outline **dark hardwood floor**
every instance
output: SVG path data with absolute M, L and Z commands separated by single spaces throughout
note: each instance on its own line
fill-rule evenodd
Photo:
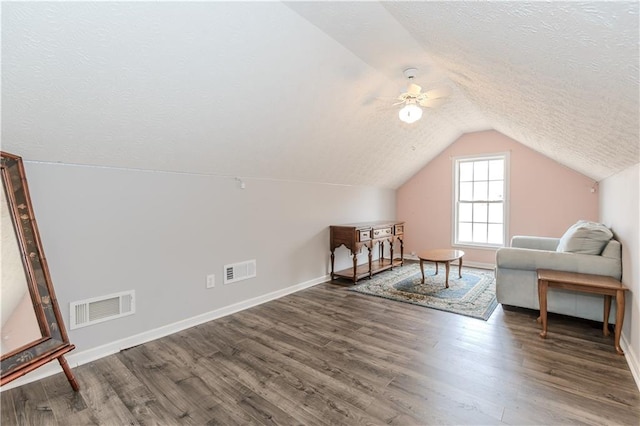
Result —
M 550 316 L 548 340 L 539 339 L 535 312 L 506 310 L 499 306 L 488 322 L 347 291 L 347 286 L 325 283 L 283 298 L 116 354 L 74 369 L 82 390 L 75 394 L 62 374 L 1 393 L 1 425 L 68 425 L 279 424 L 283 425 L 372 424 L 416 425 L 437 424 L 545 424 L 640 425 L 640 394 L 624 358 L 615 354 L 612 337 L 604 338 L 597 324 Z

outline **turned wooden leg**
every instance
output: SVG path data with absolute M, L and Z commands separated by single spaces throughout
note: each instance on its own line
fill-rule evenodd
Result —
M 548 282 L 545 280 L 538 280 L 539 299 L 540 311 L 540 320 L 542 324 L 542 330 L 540 333 L 540 338 L 546 338 L 547 334 L 547 290 Z
M 390 261 L 391 269 L 393 269 L 393 240 L 390 240 L 389 244 L 390 246 Z
M 425 282 L 424 265 L 424 260 L 422 259 L 420 259 L 420 266 L 422 277 L 421 283 L 424 284 Z
M 435 270 L 436 268 L 435 275 L 438 275 L 438 262 L 436 261 L 434 261 L 435 265 Z
M 462 271 L 463 262 L 461 257 L 459 260 L 459 278 L 462 278 L 461 269 Z
M 445 277 L 445 287 L 448 288 L 449 288 L 448 277 L 449 277 L 450 267 L 450 262 L 448 261 L 446 262 L 445 263 L 445 272 L 446 270 Z
M 608 327 L 608 321 L 610 313 L 611 301 L 611 295 L 605 295 L 604 298 L 604 304 L 603 325 L 603 335 L 605 336 L 609 336 L 610 334 Z
M 367 246 L 368 252 L 368 260 L 369 274 L 368 278 L 371 279 L 372 277 L 372 259 L 373 255 L 372 250 L 373 252 L 373 246 L 369 247 L 370 246 Z
M 76 380 L 74 375 L 69 366 L 66 360 L 63 355 L 58 356 L 58 360 L 71 386 L 74 391 L 79 391 L 79 385 Z
M 335 279 L 334 272 L 334 265 L 335 257 L 334 250 L 331 250 L 331 280 L 333 280 Z
M 620 346 L 620 339 L 624 317 L 625 305 L 625 294 L 624 290 L 616 290 L 616 310 L 617 308 L 616 317 L 616 322 L 614 335 L 615 337 L 614 343 L 616 352 L 620 355 L 624 355 L 624 353 Z
M 353 271 L 353 276 L 352 278 L 354 283 L 358 282 L 357 281 L 357 253 L 353 252 L 352 253 Z

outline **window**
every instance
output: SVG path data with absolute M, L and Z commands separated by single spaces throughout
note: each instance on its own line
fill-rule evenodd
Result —
M 454 203 L 454 244 L 493 247 L 504 245 L 506 232 L 506 205 L 508 158 L 507 153 L 493 156 L 456 158 L 454 165 Z

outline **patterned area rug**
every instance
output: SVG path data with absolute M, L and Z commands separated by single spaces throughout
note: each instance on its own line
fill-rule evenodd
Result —
M 421 275 L 419 263 L 405 263 L 404 267 L 399 267 L 374 275 L 371 280 L 365 279 L 348 290 L 445 311 L 480 319 L 486 320 L 490 317 L 497 305 L 495 293 L 495 281 L 493 271 L 482 270 L 462 267 L 462 278 L 458 278 L 458 266 L 452 264 L 449 279 L 449 288 L 445 288 L 445 264 L 439 264 L 439 273 L 435 276 L 435 265 L 431 263 L 425 263 L 425 284 L 421 284 Z

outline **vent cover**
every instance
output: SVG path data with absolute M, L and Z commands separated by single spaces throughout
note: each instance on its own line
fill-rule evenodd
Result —
M 224 284 L 230 284 L 239 281 L 245 280 L 256 276 L 256 260 L 250 260 L 248 261 L 226 265 L 224 267 Z
M 70 329 L 74 329 L 133 314 L 135 313 L 135 290 L 129 291 L 70 303 Z

